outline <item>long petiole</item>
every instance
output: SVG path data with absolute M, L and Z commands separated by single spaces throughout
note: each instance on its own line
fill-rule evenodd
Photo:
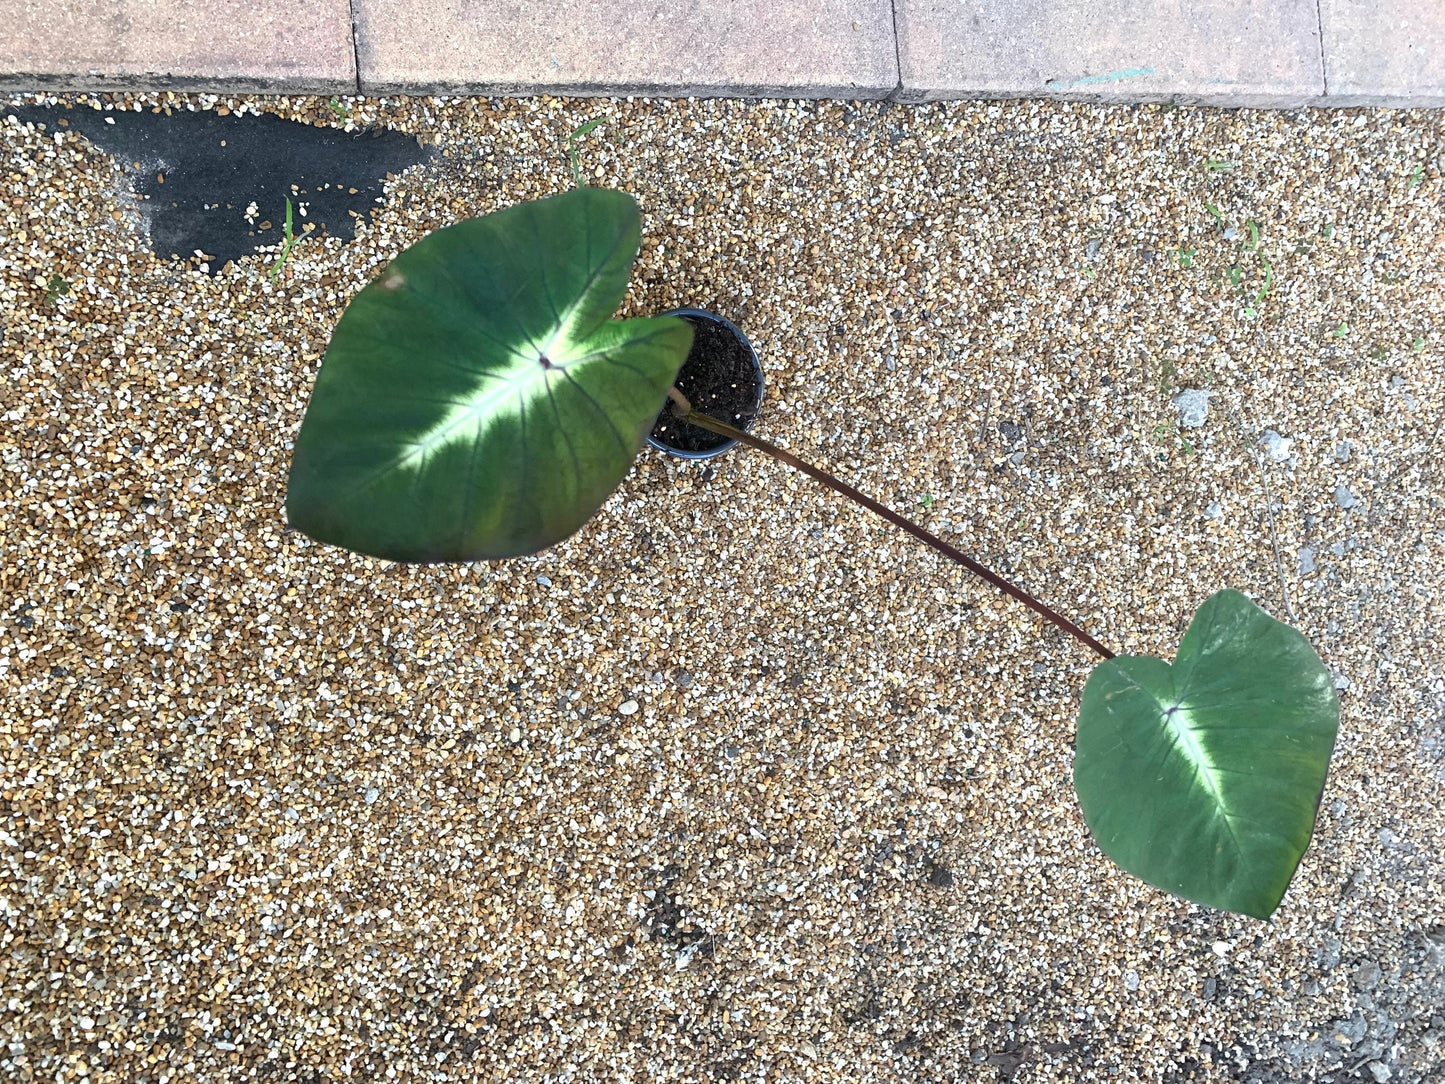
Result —
M 805 462 L 773 444 L 711 417 L 695 412 L 686 398 L 674 387 L 669 392 L 673 413 L 681 420 L 758 450 L 806 474 L 830 489 L 854 501 L 892 523 L 1036 612 L 1106 659 L 1115 658 L 1114 654 L 1078 626 L 1016 586 L 930 532 L 824 471 Z

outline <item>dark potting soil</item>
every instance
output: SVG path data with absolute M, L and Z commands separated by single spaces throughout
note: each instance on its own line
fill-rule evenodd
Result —
M 114 160 L 134 192 L 151 247 L 157 255 L 190 259 L 197 250 L 205 254 L 213 274 L 227 262 L 283 241 L 286 199 L 293 201 L 293 232 L 299 236 L 310 223 L 313 235 L 328 234 L 346 240 L 353 238 L 357 219 L 366 220 L 384 194 L 385 177 L 432 157 L 412 135 L 381 129 L 353 132 L 298 123 L 273 115 L 220 115 L 212 111 L 95 110 L 87 106 L 3 106 L 0 115 L 45 125 L 48 130 L 78 132 Z
M 748 428 L 757 416 L 761 395 L 760 379 L 748 350 L 733 332 L 724 325 L 701 317 L 683 316 L 694 328 L 693 344 L 674 384 L 698 412 L 743 429 Z M 725 444 L 728 438 L 680 421 L 665 406 L 650 433 L 654 439 L 678 451 L 707 452 Z

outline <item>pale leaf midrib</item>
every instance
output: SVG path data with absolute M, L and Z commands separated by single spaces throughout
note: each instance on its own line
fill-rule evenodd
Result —
M 1173 708 L 1161 709 L 1161 716 L 1175 748 L 1195 772 L 1196 779 L 1200 780 L 1211 797 L 1236 851 L 1242 851 L 1232 823 L 1233 815 L 1230 810 L 1212 762 L 1187 722 L 1189 711 L 1177 703 Z
M 1115 672 L 1118 677 L 1153 701 L 1165 726 L 1165 732 L 1175 750 L 1191 767 L 1210 795 L 1236 852 L 1242 854 L 1242 848 L 1232 823 L 1233 814 L 1228 807 L 1218 781 L 1211 773 L 1213 766 L 1197 738 L 1182 721 L 1175 721 L 1174 715 L 1186 712 L 1181 699 L 1170 708 L 1159 696 L 1157 692 L 1140 682 L 1123 667 L 1118 667 Z M 1174 668 L 1170 668 L 1172 678 L 1178 665 L 1177 661 Z M 1175 685 L 1174 697 L 1178 697 L 1178 689 Z

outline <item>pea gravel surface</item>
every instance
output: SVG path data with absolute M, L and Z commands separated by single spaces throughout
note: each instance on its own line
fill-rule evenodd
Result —
M 1427 111 L 1239 112 L 1027 102 L 908 106 L 830 102 L 247 98 L 92 94 L 75 108 L 266 111 L 324 126 L 387 126 L 422 136 L 434 158 L 396 177 L 352 242 L 304 234 L 283 265 L 274 250 L 217 268 L 153 255 L 124 169 L 67 130 L 2 124 L 0 444 L 0 1076 L 9 1081 L 1340 1081 L 1440 1081 L 1445 1060 L 1445 666 L 1441 418 L 1445 395 L 1445 118 Z M 1130 880 L 1092 844 L 1069 784 L 1074 715 L 1092 657 L 1010 601 L 802 477 L 744 450 L 694 465 L 648 451 L 593 523 L 534 559 L 469 566 L 387 566 L 288 533 L 282 511 L 290 449 L 330 332 L 351 295 L 424 231 L 571 185 L 565 137 L 589 117 L 607 119 L 579 148 L 585 178 L 638 196 L 645 236 L 624 314 L 703 306 L 739 322 L 760 352 L 768 383 L 758 431 L 897 507 L 1068 613 L 1115 650 L 1171 656 L 1194 608 L 1220 586 L 1239 587 L 1310 636 L 1342 690 L 1342 729 L 1314 843 L 1272 923 L 1209 912 Z

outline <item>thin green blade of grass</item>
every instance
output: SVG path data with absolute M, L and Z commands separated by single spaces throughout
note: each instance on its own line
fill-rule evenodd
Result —
M 1254 299 L 1253 305 L 1258 306 L 1268 294 L 1272 285 L 1272 267 L 1268 260 L 1262 257 L 1261 259 L 1264 269 L 1264 281 L 1261 288 L 1258 292 Z
M 293 224 L 293 205 L 288 196 L 286 200 L 286 207 L 284 225 L 284 243 L 278 258 L 268 274 L 269 281 L 274 283 L 284 267 L 298 238 L 294 233 Z
M 606 123 L 606 118 L 595 118 L 585 122 L 572 131 L 568 138 L 568 152 L 574 180 L 574 188 L 584 187 L 578 157 L 578 146 L 581 139 Z

